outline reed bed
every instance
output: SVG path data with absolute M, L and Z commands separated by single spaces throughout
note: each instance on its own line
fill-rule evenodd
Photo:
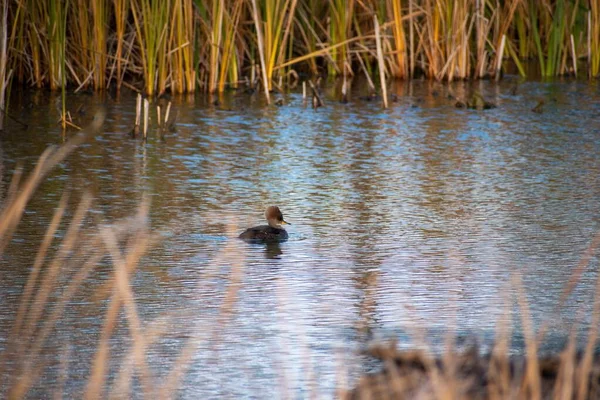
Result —
M 104 90 L 111 86 L 117 89 L 125 86 L 152 96 L 167 92 L 220 92 L 237 85 L 255 66 L 259 66 L 261 83 L 268 91 L 290 74 L 291 69 L 311 75 L 350 76 L 358 72 L 374 75 L 383 68 L 389 77 L 407 79 L 424 76 L 429 79 L 444 80 L 497 77 L 501 74 L 503 61 L 511 59 L 523 74 L 522 62 L 536 60 L 541 76 L 573 74 L 584 67 L 591 78 L 600 74 L 600 8 L 594 0 L 509 0 L 501 2 L 488 0 L 432 0 L 358 1 L 273 0 L 258 2 L 251 0 L 171 0 L 160 2 L 145 0 L 93 0 L 87 3 L 77 0 L 7 2 L 7 19 L 3 31 L 7 42 L 5 79 L 11 78 L 22 84 L 59 90 L 65 83 L 77 89 Z M 385 65 L 380 65 L 377 54 L 376 33 L 380 35 Z M 380 25 L 375 33 L 374 16 Z

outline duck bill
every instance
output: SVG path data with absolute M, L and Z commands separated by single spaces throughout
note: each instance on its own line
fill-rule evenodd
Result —
M 282 220 L 281 223 L 283 225 L 290 225 L 292 224 L 284 220 Z

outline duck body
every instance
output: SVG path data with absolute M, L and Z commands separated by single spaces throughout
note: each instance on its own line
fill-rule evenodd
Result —
M 288 240 L 288 234 L 285 229 L 277 228 L 272 227 L 268 225 L 263 225 L 249 228 L 245 231 L 239 235 L 239 238 L 245 241 L 250 242 L 254 242 L 258 243 L 265 242 L 280 242 Z
M 288 235 L 285 229 L 281 226 L 288 223 L 284 220 L 281 212 L 278 207 L 272 206 L 267 208 L 265 214 L 268 224 L 249 228 L 240 234 L 239 238 L 247 242 L 254 243 L 265 243 L 282 242 L 288 240 Z

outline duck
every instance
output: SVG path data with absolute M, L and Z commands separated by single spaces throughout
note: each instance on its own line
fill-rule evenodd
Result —
M 282 225 L 292 225 L 285 221 L 282 213 L 277 206 L 270 206 L 265 210 L 265 215 L 268 225 L 263 225 L 252 227 L 247 229 L 239 235 L 239 238 L 247 242 L 254 243 L 282 242 L 288 240 L 288 234 L 286 230 L 282 228 Z

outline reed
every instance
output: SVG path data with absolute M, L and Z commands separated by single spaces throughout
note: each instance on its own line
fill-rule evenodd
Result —
M 140 55 L 145 85 L 145 91 L 147 95 L 152 96 L 158 91 L 159 94 L 164 93 L 166 88 L 167 68 L 166 63 L 168 23 L 169 21 L 169 11 L 171 8 L 171 1 L 134 0 L 130 4 L 132 12 L 137 42 L 139 46 Z
M 262 76 L 263 76 L 263 87 L 265 92 L 265 96 L 268 104 L 270 103 L 269 86 L 270 85 L 269 80 L 267 73 L 266 60 L 262 30 L 262 28 L 257 4 L 256 0 L 252 0 L 252 12 L 254 19 L 256 29 L 257 39 Z
M 390 63 L 392 66 L 391 71 L 391 75 L 399 79 L 405 79 L 410 76 L 409 72 L 408 63 L 409 56 L 407 51 L 406 36 L 404 24 L 402 16 L 402 1 L 400 0 L 395 1 L 391 0 L 387 0 L 386 5 L 387 12 L 393 16 L 391 21 L 393 36 L 393 45 L 391 50 L 395 56 L 391 59 L 395 59 L 395 63 Z
M 48 48 L 49 56 L 49 82 L 51 90 L 57 90 L 65 86 L 66 80 L 66 42 L 68 1 L 64 2 L 57 0 L 49 0 L 48 25 L 48 31 L 49 35 L 48 40 L 49 44 Z M 66 113 L 63 106 L 63 118 Z
M 299 2 L 297 11 L 296 24 L 298 41 L 302 42 L 304 54 L 314 54 L 322 48 L 327 46 L 323 42 L 323 38 L 326 37 L 326 29 L 322 23 L 327 7 L 327 3 L 319 0 L 307 0 Z M 317 56 L 313 57 L 309 57 L 306 61 L 309 70 L 312 75 L 316 76 L 319 71 L 318 69 Z
M 378 20 L 377 16 L 373 16 L 375 34 L 376 36 L 376 46 L 379 69 L 380 82 L 383 101 L 383 107 L 388 109 L 387 85 L 386 87 L 385 69 L 381 39 L 380 29 Z
M 106 86 L 106 81 L 105 77 L 107 70 L 107 37 L 108 15 L 108 0 L 95 0 L 90 3 L 93 23 L 92 26 L 93 39 L 92 44 L 92 51 L 93 69 L 92 71 L 94 87 L 97 90 L 104 90 Z M 81 11 L 87 11 L 87 7 L 83 7 Z
M 52 87 L 48 80 L 49 72 L 48 74 L 49 64 L 48 59 L 50 54 L 48 34 L 47 17 L 49 13 L 49 4 L 46 2 L 39 2 L 35 0 L 28 0 L 27 4 L 20 3 L 14 21 L 14 28 L 12 33 L 11 42 L 17 45 L 15 49 L 22 52 L 15 55 L 15 65 L 19 59 L 19 64 L 14 66 L 15 70 L 19 71 L 19 78 L 23 81 L 29 80 L 34 87 L 41 88 L 45 85 Z M 28 60 L 18 56 L 19 54 L 27 54 Z M 30 76 L 24 76 L 27 68 L 30 72 Z M 27 40 L 21 40 L 24 36 Z
M 347 43 L 348 39 L 352 37 L 352 26 L 355 4 L 354 0 L 344 1 L 346 0 L 329 0 L 329 15 L 330 19 L 329 38 L 331 44 L 345 43 L 338 47 L 332 48 L 331 53 L 332 63 L 328 65 L 328 70 L 330 75 L 337 75 L 345 71 L 346 65 L 350 65 L 350 49 Z
M 195 92 L 196 76 L 194 65 L 194 59 L 195 29 L 192 0 L 174 0 L 172 11 L 172 19 L 170 25 L 171 30 L 169 44 L 171 63 L 170 71 L 172 76 L 171 81 L 171 88 L 173 92 L 178 93 Z
M 2 0 L 0 3 L 0 131 L 4 130 L 4 117 L 6 110 L 6 102 L 7 88 L 12 72 L 7 70 L 7 52 L 8 30 L 8 0 Z
M 253 12 L 257 34 L 259 52 L 261 55 L 261 63 L 263 70 L 265 90 L 271 90 L 273 86 L 273 81 L 275 73 L 283 75 L 285 72 L 275 68 L 277 65 L 281 65 L 284 61 L 296 10 L 297 0 L 269 0 L 261 2 L 258 4 L 253 0 Z
M 77 61 L 78 66 L 77 70 L 82 72 L 82 74 L 74 74 L 73 77 L 79 89 L 87 87 L 91 85 L 91 80 L 95 73 L 94 62 L 94 47 L 96 47 L 93 29 L 93 24 L 90 18 L 88 7 L 88 2 L 84 0 L 76 0 L 75 6 L 71 8 L 69 18 L 70 22 L 75 25 L 74 34 L 70 38 L 70 57 Z
M 113 64 L 116 68 L 116 87 L 118 91 L 121 88 L 123 79 L 123 69 L 124 65 L 123 52 L 123 43 L 125 39 L 126 28 L 126 24 L 129 8 L 128 6 L 129 2 L 125 0 L 113 0 L 113 14 L 115 26 L 114 38 L 116 45 Z M 110 83 L 110 76 L 107 82 Z
M 202 2 L 197 3 L 204 22 L 204 35 L 209 43 L 208 56 L 208 83 L 206 90 L 210 93 L 223 92 L 227 83 L 230 82 L 235 88 L 239 79 L 239 72 L 241 65 L 238 47 L 244 48 L 247 44 L 239 39 L 236 43 L 236 38 L 240 33 L 240 24 L 245 4 L 245 0 L 236 0 L 232 2 L 213 1 L 211 8 Z
M 232 87 L 237 87 L 237 83 L 239 79 L 239 72 L 241 64 L 236 45 L 236 37 L 238 33 L 238 29 L 244 7 L 244 0 L 235 0 L 232 12 L 225 15 L 223 41 L 223 52 L 219 70 L 218 87 L 218 92 L 223 92 L 228 81 L 231 82 Z
M 587 16 L 588 26 L 588 37 L 587 50 L 589 74 L 590 77 L 597 77 L 600 73 L 600 4 L 594 0 L 590 0 L 589 3 L 590 9 Z
M 86 2 L 79 0 L 24 0 L 8 3 L 6 71 L 12 70 L 16 82 L 57 90 L 65 83 L 102 91 L 113 82 L 118 90 L 124 85 L 153 96 L 169 90 L 174 93 L 194 92 L 199 89 L 208 92 L 221 92 L 245 79 L 241 74 L 260 64 L 261 79 L 268 90 L 273 90 L 273 84 L 289 76 L 289 68 L 305 68 L 314 76 L 326 70 L 329 76 L 344 74 L 350 77 L 359 68 L 372 79 L 379 71 L 372 16 L 379 15 L 384 65 L 390 77 L 407 80 L 422 71 L 429 79 L 444 80 L 496 77 L 504 59 L 510 58 L 524 76 L 523 62 L 535 57 L 543 77 L 579 72 L 577 60 L 587 58 L 588 76 L 597 76 L 600 72 L 600 8 L 595 1 L 573 0 L 510 0 L 506 1 L 474 0 L 372 0 L 364 1 L 270 0 L 256 3 L 256 10 L 252 0 L 169 0 L 162 2 L 147 0 L 93 0 Z M 142 77 L 143 88 L 133 84 Z

